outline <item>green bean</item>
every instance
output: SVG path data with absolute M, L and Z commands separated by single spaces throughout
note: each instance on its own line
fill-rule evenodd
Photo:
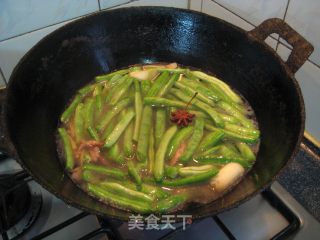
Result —
M 112 94 L 108 94 L 109 91 L 110 93 L 111 88 L 113 88 L 119 85 L 124 83 L 128 78 L 129 77 L 128 75 L 124 75 L 119 77 L 119 75 L 114 75 L 106 84 L 105 90 L 107 91 L 104 91 L 104 95 L 107 95 L 106 100 L 105 98 L 106 102 L 110 101 Z
M 114 129 L 115 121 L 111 122 L 110 122 L 101 135 L 101 139 L 104 140 L 108 137 L 113 130 Z
M 213 108 L 206 104 L 196 99 L 195 98 L 192 102 L 192 106 L 193 105 L 207 113 L 212 119 L 218 127 L 224 127 L 224 123 L 223 121 L 218 114 Z M 171 89 L 171 91 L 174 95 L 180 99 L 185 102 L 189 102 L 189 101 L 192 96 L 190 94 L 189 96 L 180 91 L 176 89 Z
M 242 99 L 225 83 L 217 78 L 208 75 L 202 72 L 198 71 L 192 71 L 191 73 L 195 76 L 205 81 L 218 86 L 223 90 L 225 94 L 229 97 L 236 103 L 242 103 Z
M 179 159 L 180 161 L 184 162 L 184 163 L 189 161 L 197 148 L 201 140 L 203 135 L 204 125 L 204 120 L 201 118 L 197 118 L 195 122 L 194 130 L 192 135 L 188 143 L 185 151 Z
M 183 204 L 187 199 L 188 198 L 184 195 L 174 195 L 159 201 L 156 206 L 156 211 L 160 212 L 162 213 L 167 212 L 176 208 L 180 206 L 179 205 Z
M 224 155 L 239 156 L 240 153 L 239 152 L 237 148 L 233 144 L 229 142 L 225 142 L 222 146 L 221 144 L 220 152 Z
M 155 128 L 155 141 L 157 148 L 163 135 L 166 129 L 166 119 L 167 113 L 166 109 L 165 109 L 160 108 L 156 110 L 156 114 L 155 121 L 156 119 Z
M 119 145 L 120 144 L 116 143 L 111 147 L 110 148 L 108 152 L 107 157 L 112 160 L 119 164 L 123 164 L 124 162 L 124 157 L 121 152 L 119 146 Z
M 216 145 L 221 141 L 224 135 L 224 132 L 220 130 L 219 130 L 208 134 L 208 135 L 204 137 L 199 146 L 199 147 L 202 151 L 207 150 L 207 149 Z
M 206 181 L 210 179 L 218 173 L 219 171 L 219 170 L 215 168 L 204 172 L 190 176 L 185 177 L 172 180 L 163 180 L 161 183 L 161 185 L 171 187 L 175 187 L 187 185 L 197 183 Z
M 249 146 L 245 143 L 241 142 L 237 142 L 236 145 L 241 154 L 241 156 L 251 162 L 255 161 L 256 157 L 255 155 Z
M 82 140 L 84 135 L 84 123 L 83 110 L 84 106 L 83 103 L 81 103 L 76 107 L 74 119 L 75 137 L 77 142 L 81 142 L 79 141 Z
M 100 140 L 99 136 L 97 132 L 93 127 L 89 126 L 87 129 L 89 134 L 94 140 L 99 141 Z
M 178 167 L 170 166 L 165 166 L 164 171 L 165 175 L 170 178 L 172 178 L 172 179 L 177 177 L 179 170 L 179 168 Z
M 84 109 L 84 116 L 85 126 L 88 127 L 93 126 L 94 122 L 94 100 L 91 98 L 89 99 L 85 102 Z
M 194 89 L 187 86 L 179 82 L 176 82 L 175 85 L 178 88 L 187 95 L 190 96 L 192 96 L 196 94 L 197 92 L 196 98 L 209 105 L 210 106 L 214 106 L 215 104 L 212 100 L 208 98 L 204 95 L 202 93 L 198 92 Z
M 127 181 L 118 182 L 124 186 L 133 190 L 137 190 L 141 192 L 149 195 L 153 198 L 156 198 L 161 199 L 167 197 L 168 197 L 169 193 L 160 188 L 160 187 L 143 183 L 139 186 L 131 182 Z
M 101 166 L 93 164 L 91 164 L 87 163 L 83 165 L 83 170 L 91 171 L 94 172 L 106 175 L 107 176 L 113 177 L 119 179 L 124 179 L 126 178 L 126 174 L 120 170 L 116 168 L 108 168 L 104 166 Z
M 131 160 L 128 160 L 127 164 L 128 170 L 129 175 L 133 178 L 138 186 L 140 186 L 142 184 L 142 180 L 136 168 Z
M 251 128 L 253 127 L 253 124 L 251 120 L 250 120 L 238 110 L 234 107 L 226 102 L 221 101 L 217 103 L 218 106 L 226 112 L 231 115 L 237 118 L 240 122 L 242 124 L 246 127 Z
M 198 81 L 183 80 L 182 82 L 192 88 L 206 96 L 213 99 L 216 102 L 220 100 L 222 100 L 233 106 L 235 108 L 245 114 L 246 110 L 243 106 L 236 103 L 227 95 L 224 92 L 220 87 L 214 84 L 210 83 L 208 83 L 208 86 L 206 86 L 202 83 Z
M 217 111 L 217 113 L 222 120 L 226 123 L 237 124 L 239 123 L 239 120 L 238 119 L 234 117 Z M 211 120 L 211 119 L 208 114 L 207 114 L 203 112 L 194 110 L 190 110 L 189 112 L 196 115 L 198 117 L 199 117 Z
M 240 164 L 241 165 L 245 168 L 247 168 L 251 167 L 252 164 L 247 161 L 243 158 L 238 156 L 232 155 L 224 156 L 226 155 L 216 154 L 211 154 L 213 155 L 202 156 L 196 157 L 195 160 L 202 163 L 215 164 L 226 164 L 231 162 L 235 162 Z
M 118 83 L 124 81 L 120 79 L 126 79 L 127 77 L 127 75 L 123 75 L 125 76 L 117 74 L 113 76 L 112 76 L 108 82 L 106 82 L 105 86 L 108 90 Z
M 153 173 L 154 164 L 155 158 L 155 144 L 154 129 L 153 124 L 151 127 L 149 139 L 149 143 L 148 156 L 148 171 L 150 174 Z
M 106 103 L 110 103 L 111 100 L 116 93 L 116 91 L 119 91 L 121 87 L 118 87 L 124 85 L 128 79 L 130 79 L 129 75 L 125 75 L 120 78 L 115 78 L 117 79 L 112 78 L 106 85 L 105 92 L 104 90 L 104 95 L 106 95 L 105 100 Z
M 230 123 L 235 124 L 239 123 L 239 120 L 236 118 L 232 116 L 219 112 L 218 113 L 219 115 L 222 119 L 224 121 L 227 123 Z
M 149 194 L 152 196 L 157 197 L 155 198 L 161 199 L 165 198 L 169 196 L 169 193 L 163 190 L 163 189 L 156 186 L 146 184 L 142 184 L 140 190 L 141 192 Z
M 150 105 L 160 107 L 173 107 L 184 108 L 186 107 L 186 103 L 180 101 L 172 100 L 164 98 L 154 97 L 145 97 L 143 101 L 144 104 L 146 105 Z
M 179 109 L 175 107 L 169 107 L 169 111 L 171 115 L 172 112 L 174 112 Z
M 110 192 L 103 188 L 96 185 L 90 184 L 88 184 L 88 192 L 92 194 L 99 198 L 109 202 L 123 208 L 135 211 L 141 213 L 147 213 L 152 211 L 150 204 L 145 202 L 139 201 L 137 201 L 123 197 L 117 195 Z
M 149 97 L 154 97 L 158 95 L 160 91 L 166 83 L 168 81 L 169 73 L 167 72 L 162 72 L 159 77 L 157 77 L 154 83 L 151 87 L 146 96 Z
M 65 164 L 66 169 L 70 171 L 71 170 L 74 168 L 74 159 L 72 147 L 71 142 L 71 140 L 67 132 L 64 128 L 58 128 L 58 131 L 63 144 L 64 152 L 65 156 L 65 160 L 66 160 Z
M 86 170 L 83 170 L 81 175 L 81 179 L 88 183 L 88 182 L 91 183 L 98 183 L 100 182 L 100 178 L 99 177 L 95 172 Z
M 119 196 L 124 197 L 127 199 L 131 199 L 139 201 L 152 203 L 154 199 L 154 198 L 148 195 L 141 192 L 136 191 L 126 187 L 121 184 L 114 182 L 103 182 L 100 186 L 111 192 L 118 195 Z
M 144 97 L 146 94 L 147 94 L 150 89 L 152 84 L 150 80 L 143 80 L 145 81 L 141 81 L 141 91 Z
M 178 74 L 173 74 L 170 78 L 167 83 L 166 82 L 162 88 L 161 88 L 156 96 L 158 97 L 162 97 L 163 96 L 170 90 L 177 80 L 178 80 L 179 76 Z
M 224 122 L 218 113 L 212 108 L 206 104 L 196 100 L 191 103 L 208 114 L 210 117 L 218 127 L 224 127 Z
M 125 82 L 116 86 L 112 91 L 112 97 L 110 99 L 110 103 L 111 105 L 115 105 L 119 100 L 129 89 L 133 81 L 133 78 L 127 78 Z
M 173 138 L 170 143 L 168 147 L 168 158 L 171 159 L 175 154 L 177 150 L 181 144 L 186 139 L 192 135 L 194 127 L 190 126 L 188 127 L 187 127 L 180 129 L 179 130 L 175 136 Z
M 103 105 L 102 101 L 101 90 L 102 92 L 101 87 L 101 85 L 97 85 L 94 90 L 93 94 L 95 97 L 95 107 L 97 111 L 98 114 L 97 115 L 101 113 Z
M 183 167 L 179 169 L 179 175 L 183 177 L 185 177 L 199 174 L 200 173 L 204 173 L 214 168 L 216 168 L 212 165 L 200 165 L 202 166 L 197 166 Z
M 135 120 L 135 124 L 133 138 L 136 141 L 138 141 L 139 134 L 140 128 L 141 119 L 142 115 L 142 98 L 141 94 L 140 85 L 139 81 L 135 79 L 134 81 L 135 93 L 135 109 L 136 115 Z M 142 86 L 142 83 L 141 84 Z
M 114 129 L 106 139 L 104 146 L 105 147 L 110 147 L 114 144 L 116 143 L 119 138 L 131 121 L 135 115 L 135 112 L 130 108 L 125 115 L 117 124 Z
M 158 182 L 162 180 L 164 171 L 164 164 L 166 152 L 168 147 L 169 143 L 176 132 L 177 130 L 177 126 L 175 125 L 173 126 L 171 126 L 164 134 L 159 144 L 159 146 L 156 152 L 155 159 L 154 169 L 153 173 L 156 181 L 158 181 Z
M 223 92 L 219 87 L 212 84 L 209 84 L 209 87 L 215 91 L 217 91 L 215 92 L 221 91 L 221 97 L 222 101 L 233 107 L 233 109 L 235 109 L 242 114 L 246 115 L 247 114 L 247 110 L 245 106 L 242 104 L 238 104 L 233 101 L 226 95 Z
M 198 92 L 198 95 L 202 96 L 203 99 L 208 99 L 206 100 L 207 102 L 209 99 L 213 106 L 215 101 L 216 102 L 220 100 L 220 98 L 216 93 L 205 86 L 198 81 L 194 81 L 185 79 L 186 80 L 182 80 L 181 83 L 182 85 L 194 90 L 194 91 Z
M 81 95 L 77 94 L 71 103 L 63 113 L 60 118 L 61 122 L 67 122 L 74 111 L 78 105 L 81 101 L 82 99 Z
M 247 135 L 258 138 L 260 135 L 260 131 L 254 128 L 248 128 L 242 127 L 238 125 L 231 124 L 227 123 L 229 124 L 225 124 L 225 129 L 236 133 L 242 135 L 240 134 Z
M 195 77 L 197 76 L 192 75 L 190 70 L 188 69 L 186 69 L 186 71 L 184 73 L 186 79 L 188 79 L 188 81 L 199 81 L 199 78 Z
M 208 119 L 210 118 L 209 115 L 201 111 L 193 110 L 192 110 L 188 111 L 188 112 L 195 115 L 195 117 L 198 117 Z
M 233 101 L 229 96 L 225 94 L 223 90 L 217 85 L 210 83 L 206 82 L 208 83 L 208 86 L 206 86 L 202 83 L 196 80 L 192 81 L 188 80 L 184 80 L 183 83 L 187 84 L 190 87 L 197 89 L 198 92 L 201 92 L 208 97 L 210 97 L 214 99 L 212 100 L 218 101 L 222 100 L 228 103 L 237 109 L 242 112 L 246 112 L 245 111 L 244 107 L 241 106 Z M 194 76 L 190 74 L 191 75 L 187 77 L 190 78 L 190 76 Z
M 167 99 L 176 101 L 180 101 L 180 99 L 175 96 L 174 95 L 170 93 L 170 90 L 166 97 Z M 188 109 L 192 109 L 190 108 L 195 109 L 191 107 L 193 106 L 188 106 Z M 186 107 L 186 103 L 184 103 L 185 105 Z
M 232 103 L 236 104 L 229 96 L 225 94 L 223 90 L 217 85 L 211 83 L 205 82 L 200 82 L 204 84 L 206 83 L 207 86 L 209 90 L 210 90 L 222 100 L 231 104 Z
M 120 70 L 110 73 L 104 75 L 96 76 L 95 79 L 97 82 L 108 80 L 112 78 L 113 76 L 118 75 L 123 75 L 129 72 L 129 69 L 122 69 L 124 70 Z
M 224 129 L 220 129 L 224 132 L 224 138 L 228 138 L 234 140 L 238 140 L 242 142 L 249 143 L 256 143 L 258 140 L 258 138 L 246 135 L 241 135 Z M 219 128 L 217 128 L 213 126 L 206 124 L 205 123 L 205 128 L 211 131 L 215 131 L 219 129 Z
M 78 89 L 78 93 L 82 96 L 82 98 L 84 97 L 90 92 L 94 89 L 95 85 L 88 85 L 84 87 L 79 90 Z
M 124 152 L 126 157 L 131 157 L 133 154 L 133 141 L 132 143 L 133 137 L 133 122 L 131 122 L 127 128 L 125 130 L 123 143 L 124 147 Z
M 152 107 L 149 106 L 145 106 L 143 110 L 142 118 L 141 123 L 139 136 L 138 140 L 137 151 L 137 157 L 140 162 L 146 162 L 148 157 L 149 140 L 149 136 L 152 123 Z
M 219 151 L 220 151 L 220 150 L 222 146 L 220 145 L 216 146 L 215 146 L 203 152 L 204 153 L 197 154 L 197 156 L 204 156 L 209 155 L 213 153 L 215 153 Z
M 103 116 L 100 122 L 97 127 L 97 130 L 102 131 L 103 131 L 108 124 L 116 115 L 130 104 L 132 100 L 130 98 L 126 98 L 122 100 L 109 111 Z

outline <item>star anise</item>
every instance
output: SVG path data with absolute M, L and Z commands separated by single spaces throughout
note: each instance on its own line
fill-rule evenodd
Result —
M 179 109 L 171 113 L 171 121 L 175 123 L 179 126 L 188 126 L 188 124 L 190 124 L 195 116 L 195 114 L 192 114 L 187 111 L 188 110 L 183 109 Z
M 194 95 L 187 104 L 185 108 L 183 109 L 179 109 L 171 113 L 171 121 L 175 123 L 179 126 L 183 126 L 185 127 L 189 125 L 192 121 L 195 116 L 195 114 L 192 114 L 187 111 L 187 109 L 192 100 L 195 98 L 198 93 L 196 92 Z

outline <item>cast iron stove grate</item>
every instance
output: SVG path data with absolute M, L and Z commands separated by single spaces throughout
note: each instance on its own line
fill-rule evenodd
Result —
M 23 233 L 29 229 L 36 220 L 41 209 L 42 200 L 41 191 L 34 186 L 31 186 L 27 183 L 32 180 L 27 173 L 23 170 L 14 173 L 6 174 L 0 174 L 0 231 L 3 240 L 12 239 L 18 239 Z

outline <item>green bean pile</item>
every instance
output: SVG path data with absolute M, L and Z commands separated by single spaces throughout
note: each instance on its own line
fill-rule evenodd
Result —
M 175 62 L 167 65 L 139 65 L 96 77 L 94 82 L 80 89 L 61 115 L 61 124 L 58 130 L 58 151 L 64 161 L 64 165 L 73 180 L 84 190 L 94 197 L 119 208 L 140 213 L 159 212 L 168 212 L 176 210 L 195 200 L 191 188 L 205 186 L 211 190 L 205 194 L 223 193 L 238 181 L 252 166 L 255 160 L 260 133 L 254 120 L 253 112 L 244 100 L 222 81 L 205 73 L 180 67 Z M 194 115 L 192 122 L 183 127 L 169 120 L 172 114 L 182 109 Z

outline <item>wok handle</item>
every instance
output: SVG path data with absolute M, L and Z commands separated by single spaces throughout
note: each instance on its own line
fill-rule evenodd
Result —
M 5 88 L 0 88 L 0 160 L 8 158 L 8 148 L 4 131 L 4 115 L 3 111 L 4 111 L 3 107 L 7 94 L 7 89 Z
M 270 34 L 275 33 L 279 34 L 279 36 L 286 40 L 293 48 L 286 62 L 287 67 L 291 70 L 292 73 L 296 73 L 305 62 L 311 54 L 313 52 L 314 48 L 308 41 L 297 32 L 293 29 L 284 21 L 278 18 L 273 18 L 266 20 L 254 29 L 248 32 L 249 36 L 250 36 L 260 41 L 264 41 Z

